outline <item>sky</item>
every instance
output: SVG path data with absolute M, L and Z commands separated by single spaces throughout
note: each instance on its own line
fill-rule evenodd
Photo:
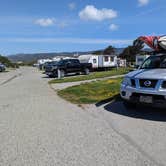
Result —
M 0 0 L 1 3 L 0 8 L 0 54 L 5 55 L 9 55 L 19 53 L 34 53 L 47 52 L 86 51 L 102 49 L 110 45 L 117 47 L 125 47 L 131 44 L 133 40 L 142 35 L 165 35 L 166 20 L 165 22 L 166 14 L 166 0 L 27 0 Z

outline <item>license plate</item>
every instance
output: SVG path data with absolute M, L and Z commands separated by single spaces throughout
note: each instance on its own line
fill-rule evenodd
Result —
M 152 101 L 152 96 L 140 96 L 140 102 L 147 103 L 149 104 L 152 103 L 153 99 Z

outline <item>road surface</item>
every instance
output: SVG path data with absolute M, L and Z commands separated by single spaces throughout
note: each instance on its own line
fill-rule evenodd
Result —
M 111 112 L 113 106 L 108 103 L 104 105 L 90 106 L 85 109 L 83 109 L 67 102 L 57 96 L 55 91 L 49 87 L 47 78 L 34 68 L 23 67 L 19 69 L 19 70 L 4 74 L 0 73 L 0 166 L 143 166 L 164 165 L 166 162 L 166 130 L 165 121 L 160 119 L 157 121 L 135 116 L 128 116 L 122 113 L 117 114 L 116 110 Z M 121 103 L 115 106 L 118 109 L 123 109 Z

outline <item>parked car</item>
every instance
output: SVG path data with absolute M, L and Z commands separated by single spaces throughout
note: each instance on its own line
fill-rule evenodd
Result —
M 45 68 L 45 73 L 50 77 L 54 77 L 58 76 L 59 77 L 63 77 L 69 73 L 79 73 L 77 74 L 83 73 L 87 75 L 88 73 L 89 75 L 89 73 L 92 68 L 92 64 L 90 63 L 79 63 L 81 62 L 77 59 L 63 59 L 65 60 L 60 60 L 60 61 L 54 64 L 47 65 Z
M 6 66 L 0 63 L 0 72 L 2 72 L 6 70 Z
M 123 81 L 121 85 L 121 88 L 120 93 L 123 100 L 124 98 L 124 104 L 127 106 L 132 106 L 138 103 L 149 105 L 157 107 L 162 107 L 166 108 L 166 54 L 157 54 L 159 55 L 155 55 L 151 56 L 143 62 L 143 63 L 139 68 L 139 69 L 129 73 L 125 76 Z

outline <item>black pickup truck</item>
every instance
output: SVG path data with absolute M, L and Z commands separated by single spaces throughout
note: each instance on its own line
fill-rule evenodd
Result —
M 88 75 L 90 71 L 92 68 L 92 64 L 90 63 L 80 63 L 78 59 L 63 59 L 65 60 L 60 60 L 59 62 L 52 64 L 50 62 L 50 65 L 46 65 L 45 68 L 45 74 L 46 74 L 50 77 L 54 77 L 58 76 L 59 77 L 63 77 L 69 73 L 76 73 L 78 74 L 83 73 L 87 75 Z

